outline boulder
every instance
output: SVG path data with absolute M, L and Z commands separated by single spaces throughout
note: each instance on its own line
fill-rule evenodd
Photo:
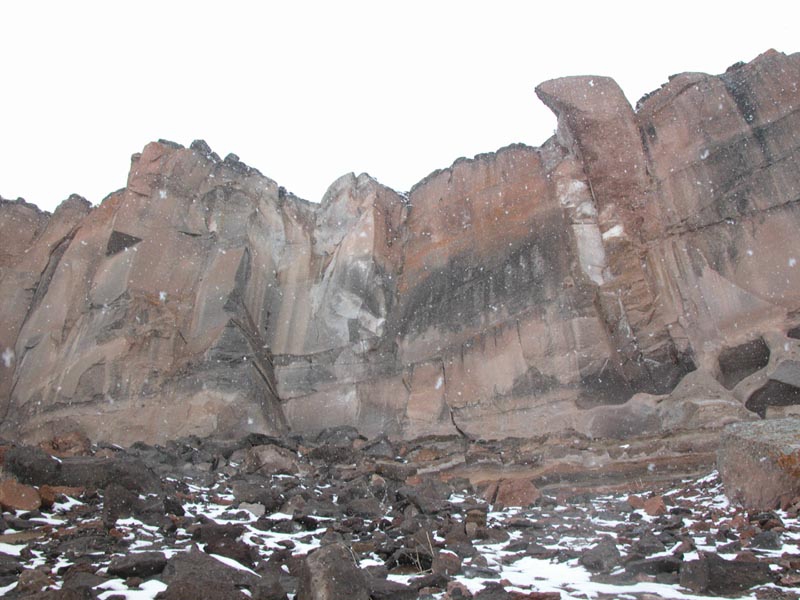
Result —
M 201 598 L 208 600 L 246 600 L 252 597 L 245 594 L 230 583 L 211 580 L 205 580 L 199 581 L 190 577 L 179 577 L 172 580 L 164 591 L 159 593 L 154 597 L 158 600 L 194 600 Z
M 789 499 L 800 495 L 800 420 L 792 418 L 733 424 L 724 429 L 717 455 L 717 464 L 727 497 L 748 509 L 757 510 L 770 510 L 779 506 L 782 499 Z
M 167 560 L 163 552 L 139 552 L 120 557 L 116 557 L 112 559 L 107 569 L 108 574 L 114 576 L 122 578 L 135 577 L 147 578 L 162 572 L 167 564 Z
M 41 498 L 36 488 L 27 485 L 21 484 L 12 479 L 7 479 L 0 482 L 0 507 L 5 510 L 9 510 L 32 511 L 37 509 L 41 506 L 42 502 Z
M 418 596 L 417 590 L 407 585 L 394 581 L 386 579 L 367 577 L 367 585 L 369 592 L 369 598 L 372 600 L 415 600 Z
M 23 482 L 35 485 L 48 485 L 102 489 L 112 483 L 133 491 L 143 492 L 160 491 L 161 487 L 159 478 L 142 461 L 123 455 L 103 458 L 79 456 L 60 459 L 51 456 L 39 448 L 24 446 L 18 446 L 7 451 L 5 455 L 5 469 Z
M 84 488 L 79 487 L 55 486 L 46 484 L 39 486 L 38 491 L 42 501 L 42 506 L 47 509 L 50 509 L 57 501 L 62 500 L 66 497 L 69 496 L 76 498 L 80 496 L 84 492 Z
M 80 431 L 74 431 L 63 435 L 54 437 L 40 443 L 40 447 L 48 453 L 52 455 L 60 457 L 77 456 L 86 456 L 91 454 L 91 443 L 88 437 Z
M 241 468 L 247 473 L 258 473 L 263 475 L 286 474 L 298 474 L 300 470 L 295 454 L 289 450 L 270 444 L 265 445 L 261 445 L 250 447 L 247 451 Z
M 117 520 L 134 517 L 150 524 L 159 524 L 168 512 L 164 497 L 159 494 L 149 494 L 145 495 L 137 493 L 115 483 L 110 483 L 105 488 L 103 496 L 102 520 L 106 527 L 112 528 Z
M 318 549 L 308 555 L 303 563 L 298 583 L 297 600 L 338 600 L 342 598 L 350 598 L 354 600 L 367 600 L 371 597 L 365 576 L 355 565 L 353 555 L 348 548 L 340 544 L 329 544 Z
M 662 515 L 666 513 L 666 507 L 662 496 L 653 496 L 645 501 L 643 508 L 646 513 L 651 516 L 658 516 Z
M 484 496 L 494 509 L 501 511 L 511 507 L 529 507 L 542 497 L 541 493 L 531 481 L 527 479 L 504 479 L 490 485 L 485 492 Z
M 730 561 L 724 559 L 713 553 L 703 553 L 698 560 L 687 561 L 682 564 L 680 570 L 680 585 L 693 591 L 699 593 L 727 596 L 739 595 L 754 586 L 772 582 L 773 577 L 768 564 L 761 562 L 742 561 L 738 560 Z
M 243 589 L 256 590 L 260 577 L 247 570 L 233 568 L 194 547 L 191 551 L 176 554 L 169 559 L 162 572 L 161 579 L 170 585 L 165 593 L 172 594 L 164 597 L 171 598 L 189 598 L 189 591 L 184 592 L 182 586 L 191 584 L 186 590 L 202 590 L 205 585 L 209 586 L 209 597 L 221 598 L 224 593 L 229 593 L 231 598 L 248 597 L 239 590 Z M 206 597 L 202 591 L 197 597 Z
M 604 537 L 598 544 L 584 551 L 581 555 L 579 560 L 580 564 L 590 571 L 595 572 L 609 572 L 615 567 L 622 563 L 622 558 L 617 546 L 611 538 Z

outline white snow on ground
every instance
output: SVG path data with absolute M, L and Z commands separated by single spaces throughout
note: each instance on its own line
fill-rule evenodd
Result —
M 119 598 L 121 596 L 129 600 L 151 600 L 160 592 L 166 590 L 167 586 L 166 584 L 157 580 L 148 580 L 141 584 L 140 589 L 130 589 L 122 579 L 116 579 L 105 582 L 95 589 L 109 590 L 98 595 L 101 600 L 105 600 L 111 597 Z
M 244 571 L 256 576 L 260 576 L 256 572 L 243 565 L 237 561 L 228 557 L 216 554 L 211 554 L 209 555 L 226 565 L 235 569 Z
M 488 512 L 486 520 L 489 527 L 509 531 L 510 541 L 522 539 L 522 533 L 507 524 L 510 518 L 523 518 L 535 523 L 539 520 L 558 518 L 563 531 L 536 540 L 546 549 L 559 552 L 554 559 L 539 558 L 506 550 L 508 542 L 475 541 L 475 546 L 493 577 L 470 577 L 463 573 L 454 578 L 473 592 L 481 590 L 488 582 L 508 581 L 508 591 L 531 592 L 558 592 L 564 600 L 583 600 L 602 597 L 631 598 L 667 598 L 681 600 L 709 598 L 689 593 L 677 586 L 650 582 L 614 585 L 592 581 L 592 575 L 573 556 L 596 544 L 601 535 L 615 536 L 616 529 L 631 522 L 614 519 L 614 507 L 626 501 L 628 493 L 596 496 L 590 501 L 563 505 Z M 262 558 L 266 558 L 275 550 L 290 547 L 295 555 L 303 555 L 318 547 L 327 529 L 325 517 L 313 517 L 319 522 L 316 530 L 282 533 L 255 527 L 257 518 L 250 513 L 231 506 L 233 499 L 221 482 L 211 489 L 195 485 L 190 487 L 194 499 L 183 504 L 188 515 L 203 515 L 221 524 L 240 524 L 246 529 L 240 540 L 257 548 Z M 681 514 L 681 530 L 691 536 L 698 551 L 720 551 L 709 539 L 709 524 L 714 528 L 742 511 L 730 504 L 724 495 L 717 474 L 713 473 L 698 480 L 686 480 L 681 486 L 662 494 L 668 506 L 679 507 L 687 503 L 695 507 L 690 514 Z M 195 543 L 184 529 L 176 531 L 177 541 L 167 548 L 160 529 L 133 518 L 117 520 L 116 529 L 129 543 L 128 553 L 159 549 L 169 556 L 191 549 Z M 113 596 L 134 600 L 151 600 L 168 586 L 155 579 L 146 581 L 137 589 L 129 589 L 122 579 L 112 579 L 98 586 L 99 597 L 104 600 Z M 776 559 L 788 554 L 800 561 L 800 520 L 780 511 L 776 511 L 784 525 L 781 548 L 772 550 L 757 549 L 759 555 Z M 44 515 L 38 522 L 55 528 L 64 523 L 64 515 L 81 507 L 82 502 L 69 498 Z M 21 557 L 25 543 L 0 543 L 0 553 Z M 360 557 L 360 567 L 383 565 L 380 556 L 372 554 Z M 253 573 L 251 569 L 229 558 L 212 554 L 214 558 L 231 567 Z M 45 557 L 35 550 L 24 565 L 29 568 L 45 564 Z M 455 493 L 449 500 L 454 506 L 453 514 L 458 514 L 458 504 L 475 501 Z M 639 510 L 636 520 L 655 524 L 658 518 Z M 669 556 L 678 550 L 679 543 L 649 557 Z M 389 575 L 392 580 L 406 582 L 420 574 Z M 289 514 L 274 513 L 267 518 L 277 522 L 293 518 Z M 53 574 L 70 564 L 67 560 L 60 560 L 50 567 Z M 98 569 L 105 569 L 113 556 L 98 556 Z M 617 539 L 617 546 L 624 557 L 630 549 L 627 542 Z M 16 583 L 0 589 L 0 596 L 12 590 Z M 695 551 L 683 555 L 688 560 L 698 556 Z M 756 599 L 754 592 L 742 598 Z M 725 558 L 733 558 L 732 554 L 719 553 Z M 708 522 L 713 513 L 714 523 Z
M 0 543 L 0 553 L 2 553 L 13 556 L 19 556 L 21 552 L 25 547 L 25 544 L 19 545 L 14 545 L 6 543 Z

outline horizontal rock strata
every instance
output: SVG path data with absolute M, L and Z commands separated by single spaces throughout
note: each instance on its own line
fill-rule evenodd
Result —
M 7 437 L 35 441 L 77 429 L 120 443 L 159 442 L 185 435 L 308 432 L 346 423 L 369 435 L 384 433 L 397 438 L 444 434 L 491 438 L 574 431 L 593 438 L 708 428 L 793 407 L 800 397 L 796 372 L 800 318 L 800 248 L 797 244 L 800 188 L 800 56 L 770 51 L 719 76 L 681 73 L 632 108 L 614 81 L 604 77 L 573 77 L 541 83 L 536 93 L 558 116 L 558 133 L 539 148 L 516 145 L 452 165 L 425 178 L 407 194 L 399 194 L 366 175 L 346 175 L 333 184 L 319 205 L 300 200 L 232 155 L 222 160 L 200 141 L 187 148 L 161 140 L 133 156 L 128 184 L 95 207 L 73 196 L 51 215 L 21 201 L 0 201 L 0 414 Z

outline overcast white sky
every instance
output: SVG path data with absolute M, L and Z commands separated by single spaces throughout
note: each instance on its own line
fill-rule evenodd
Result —
M 456 158 L 494 150 L 515 141 L 538 146 L 552 134 L 556 120 L 534 95 L 534 86 L 549 78 L 578 74 L 610 75 L 618 81 L 631 102 L 665 82 L 670 74 L 686 71 L 722 72 L 733 62 L 750 60 L 770 47 L 788 53 L 799 51 L 800 3 L 787 1 L 733 2 L 489 2 L 401 1 L 266 2 L 137 0 L 133 2 L 52 2 L 10 1 L 0 4 L 0 195 L 6 198 L 24 197 L 50 211 L 73 191 L 98 204 L 105 195 L 125 185 L 130 156 L 150 141 L 163 137 L 186 145 L 201 137 L 222 157 L 231 152 L 301 197 L 318 202 L 330 183 L 347 171 L 364 172 L 403 192 L 434 169 L 449 166 Z

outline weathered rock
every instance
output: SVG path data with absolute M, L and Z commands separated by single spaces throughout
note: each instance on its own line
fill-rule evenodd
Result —
M 0 552 L 0 577 L 12 576 L 16 576 L 22 571 L 23 567 L 19 560 L 19 559 Z
M 776 550 L 781 549 L 783 545 L 780 533 L 771 530 L 769 531 L 762 531 L 756 534 L 750 541 L 750 546 L 753 548 Z
M 113 527 L 117 520 L 131 517 L 137 514 L 140 502 L 139 496 L 131 491 L 123 487 L 116 484 L 110 484 L 105 488 L 102 516 L 103 523 L 108 528 Z
M 511 600 L 512 598 L 511 594 L 506 590 L 504 585 L 494 582 L 486 582 L 481 590 L 480 590 L 472 596 L 476 600 Z
M 64 574 L 62 591 L 66 592 L 63 600 L 89 600 L 94 597 L 96 590 L 92 589 L 105 582 L 106 578 L 95 574 L 90 561 L 70 566 Z
M 246 529 L 243 525 L 237 524 L 219 524 L 211 522 L 212 523 L 204 523 L 196 527 L 193 533 L 193 538 L 201 542 L 206 543 L 217 541 L 223 539 L 235 540 L 245 533 Z
M 720 383 L 727 389 L 732 389 L 745 378 L 750 376 L 768 365 L 770 357 L 770 350 L 763 337 L 759 337 L 732 347 L 723 349 L 718 356 L 718 362 L 720 374 Z
M 21 328 L 29 313 L 37 308 L 43 299 L 60 261 L 74 236 L 79 225 L 91 208 L 89 202 L 76 195 L 61 203 L 51 216 L 32 205 L 21 201 L 10 202 L 0 198 L 0 274 L 0 353 L 3 362 L 0 366 L 0 410 L 5 415 L 10 408 L 10 393 L 14 379 L 13 374 L 21 361 L 16 346 Z
M 453 576 L 459 573 L 461 569 L 462 561 L 460 557 L 455 553 L 448 550 L 436 552 L 432 564 L 432 569 L 434 573 L 441 574 L 447 576 Z
M 387 579 L 374 578 L 369 577 L 366 579 L 370 600 L 415 600 L 418 596 L 415 589 L 407 585 Z
M 288 597 L 280 582 L 280 575 L 276 572 L 262 573 L 262 577 L 257 585 L 253 597 L 256 600 L 288 600 Z
M 590 571 L 597 572 L 608 572 L 621 563 L 621 556 L 613 540 L 607 537 L 605 537 L 595 546 L 583 552 L 579 560 L 580 564 Z
M 166 592 L 173 590 L 176 594 L 181 588 L 181 584 L 191 582 L 202 587 L 206 584 L 213 585 L 212 590 L 219 589 L 220 594 L 226 589 L 231 591 L 233 597 L 238 598 L 241 593 L 237 589 L 246 588 L 252 590 L 257 586 L 259 578 L 251 572 L 230 567 L 201 551 L 194 549 L 189 552 L 176 554 L 168 560 L 160 578 L 171 586 Z M 190 597 L 184 594 L 181 598 Z M 202 593 L 196 597 L 204 597 Z
M 248 448 L 242 467 L 245 472 L 250 473 L 259 473 L 263 475 L 284 474 L 297 474 L 300 470 L 294 453 L 286 449 L 273 445 L 260 445 Z
M 39 445 L 43 450 L 52 455 L 60 457 L 75 456 L 85 456 L 91 454 L 91 443 L 88 437 L 82 432 L 71 432 L 64 435 L 55 437 L 49 440 L 44 441 Z
M 505 479 L 489 486 L 484 496 L 489 503 L 492 504 L 495 510 L 503 510 L 509 507 L 528 507 L 532 505 L 541 498 L 542 494 L 530 480 L 524 479 Z
M 167 560 L 165 556 L 162 552 L 141 552 L 139 553 L 133 553 L 126 556 L 113 558 L 107 569 L 109 575 L 125 578 L 130 577 L 139 577 L 146 578 L 162 572 L 166 566 Z
M 666 507 L 662 496 L 654 496 L 645 500 L 643 508 L 646 513 L 651 516 L 658 516 L 662 515 L 666 513 Z
M 775 363 L 773 337 L 796 329 L 800 312 L 800 270 L 790 248 L 800 221 L 796 138 L 800 125 L 800 56 L 770 51 L 721 75 L 680 74 L 632 108 L 614 81 L 605 77 L 571 77 L 541 83 L 536 93 L 558 116 L 558 133 L 539 148 L 518 145 L 456 163 L 423 179 L 404 197 L 365 175 L 347 175 L 334 182 L 318 206 L 295 197 L 232 155 L 221 161 L 205 144 L 151 143 L 133 158 L 127 185 L 95 208 L 73 196 L 50 216 L 23 202 L 0 201 L 0 414 L 3 434 L 35 443 L 72 432 L 104 432 L 111 442 L 160 442 L 188 435 L 303 432 L 350 425 L 365 434 L 408 438 L 431 434 L 455 434 L 483 438 L 542 435 L 575 430 L 593 437 L 659 434 L 680 429 L 718 429 L 720 423 L 749 418 L 742 408 L 706 380 L 693 389 L 675 387 L 693 369 L 714 377 L 755 412 L 800 404 L 798 355 Z M 318 443 L 330 459 L 347 449 L 331 440 Z
M 53 583 L 52 579 L 49 574 L 49 570 L 40 568 L 34 569 L 25 569 L 19 574 L 16 589 L 20 592 L 29 594 L 42 591 Z
M 35 485 L 49 485 L 90 488 L 104 488 L 112 483 L 130 490 L 150 492 L 160 490 L 160 482 L 157 476 L 139 460 L 126 456 L 116 456 L 108 458 L 84 457 L 54 458 L 40 449 L 26 446 L 18 446 L 7 451 L 5 455 L 5 468 L 23 482 Z
M 355 565 L 350 551 L 344 546 L 340 544 L 332 544 L 322 547 L 308 555 L 304 561 L 298 584 L 297 600 L 337 600 L 341 598 L 351 598 L 355 600 L 369 600 L 369 592 L 365 577 Z
M 647 531 L 632 544 L 628 557 L 627 557 L 629 561 L 632 557 L 646 557 L 652 554 L 663 552 L 666 548 L 663 542 L 651 531 Z M 626 569 L 628 568 L 629 562 L 626 565 Z M 643 504 L 641 508 L 645 508 Z
M 240 502 L 239 507 L 242 510 L 248 511 L 256 517 L 262 517 L 266 512 L 266 508 L 263 504 L 259 503 L 254 503 Z
M 67 496 L 78 497 L 83 493 L 84 489 L 79 487 L 55 486 L 45 484 L 38 487 L 38 491 L 42 502 L 42 507 L 48 509 L 57 501 Z
M 792 498 L 800 494 L 800 420 L 788 418 L 782 419 L 729 425 L 724 431 L 717 457 L 717 464 L 727 497 L 749 509 L 768 510 L 778 507 L 782 497 Z
M 187 576 L 174 578 L 169 584 L 166 590 L 157 594 L 155 599 L 162 600 L 195 600 L 200 597 L 209 600 L 244 600 L 252 597 L 245 594 L 230 583 L 212 580 L 199 581 Z
M 249 567 L 253 567 L 258 558 L 257 550 L 239 540 L 223 538 L 219 538 L 208 542 L 204 550 L 210 554 L 222 556 L 232 559 L 245 566 Z
M 399 497 L 411 503 L 424 514 L 433 514 L 444 510 L 446 506 L 446 501 L 450 494 L 449 489 L 447 486 L 431 478 L 427 478 L 417 485 L 409 485 L 401 487 L 397 491 Z
M 0 482 L 0 507 L 5 510 L 9 510 L 32 511 L 38 509 L 42 503 L 41 498 L 37 490 L 30 486 L 18 483 L 17 481 L 11 479 L 7 479 Z
M 682 563 L 679 559 L 673 556 L 666 556 L 640 560 L 634 560 L 625 562 L 625 570 L 627 575 L 635 576 L 640 574 L 655 575 L 662 573 L 678 573 Z
M 744 591 L 756 585 L 767 583 L 773 580 L 769 565 L 760 562 L 740 561 L 728 561 L 715 554 L 702 554 L 698 560 L 684 562 L 680 569 L 680 585 L 695 592 L 719 595 L 731 595 L 740 594 Z

